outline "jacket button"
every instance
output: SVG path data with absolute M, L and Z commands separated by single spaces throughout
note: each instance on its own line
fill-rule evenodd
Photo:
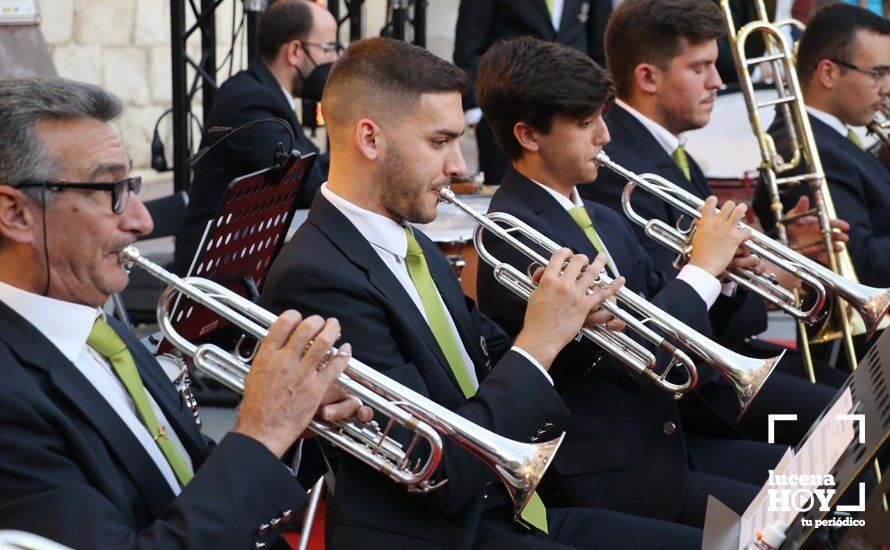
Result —
M 669 436 L 673 435 L 676 431 L 677 428 L 675 423 L 668 421 L 663 426 L 663 431 L 665 435 Z

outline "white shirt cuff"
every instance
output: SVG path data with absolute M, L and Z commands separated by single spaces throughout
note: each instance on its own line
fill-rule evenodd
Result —
M 300 466 L 302 453 L 303 440 L 299 439 L 296 444 L 297 445 L 294 454 L 292 461 L 289 465 L 285 464 L 285 466 L 291 471 L 292 475 L 296 476 Z
M 717 278 L 714 277 L 704 270 L 694 265 L 686 264 L 680 271 L 677 278 L 689 284 L 699 295 L 705 303 L 707 310 L 711 308 L 721 293 L 721 285 Z
M 536 367 L 540 370 L 540 371 L 545 377 L 551 385 L 553 385 L 553 381 L 551 377 L 547 371 L 537 360 L 524 350 L 516 346 L 512 346 L 511 350 L 515 351 L 524 357 Z
M 467 125 L 471 126 L 479 123 L 483 115 L 481 108 L 473 108 L 465 111 L 465 118 Z
M 734 296 L 737 288 L 737 284 L 733 280 L 728 282 L 722 283 L 721 288 L 721 293 L 722 295 L 731 297 Z

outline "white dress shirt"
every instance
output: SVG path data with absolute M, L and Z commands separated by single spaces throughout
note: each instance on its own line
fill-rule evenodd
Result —
M 289 105 L 291 110 L 296 114 L 296 107 L 297 107 L 295 98 L 291 94 L 285 87 L 281 86 L 281 89 Z
M 97 317 L 104 314 L 99 309 L 54 299 L 30 293 L 4 283 L 0 282 L 0 300 L 20 315 L 48 339 L 84 376 L 117 414 L 139 442 L 165 478 L 174 494 L 178 495 L 181 491 L 179 483 L 167 460 L 149 432 L 137 415 L 135 405 L 121 381 L 113 371 L 107 360 L 86 344 L 87 340 Z M 158 421 L 188 465 L 192 467 L 191 458 L 149 391 L 145 392 Z
M 851 129 L 837 117 L 833 115 L 807 105 L 806 109 L 808 113 L 839 133 L 841 135 L 846 138 Z
M 390 270 L 409 296 L 423 317 L 428 320 L 420 297 L 408 271 L 406 260 L 408 242 L 404 227 L 387 217 L 367 210 L 353 204 L 331 191 L 325 182 L 321 187 L 321 194 L 350 221 L 372 246 L 383 262 Z M 450 329 L 459 347 L 461 355 L 474 386 L 478 389 L 479 383 L 474 364 L 468 354 L 447 307 L 436 289 L 437 296 L 444 312 Z M 524 356 L 541 371 L 552 385 L 552 379 L 540 363 L 524 350 L 515 346 L 511 348 Z
M 718 280 L 702 269 L 696 266 L 687 264 L 680 271 L 677 278 L 686 282 L 696 291 L 705 303 L 708 310 L 713 305 L 720 293 L 720 284 Z M 570 198 L 565 196 L 550 188 L 536 181 L 532 181 L 546 191 L 567 211 L 576 207 L 584 207 L 583 202 L 574 186 Z M 621 274 L 607 248 L 604 252 L 608 257 L 609 266 L 616 277 Z M 605 242 L 603 245 L 606 249 Z
M 668 130 L 635 109 L 620 99 L 616 98 L 615 103 L 625 109 L 645 127 L 670 157 L 679 146 L 685 147 L 686 141 L 686 134 L 682 133 L 676 136 Z M 725 295 L 730 296 L 734 294 L 736 287 L 736 283 L 732 282 L 728 282 L 720 285 L 719 293 Z M 695 266 L 683 266 L 686 267 L 694 267 L 703 274 L 712 278 L 709 274 L 700 269 Z M 714 303 L 706 301 L 709 308 Z M 701 295 L 701 291 L 694 285 L 693 286 Z M 692 281 L 684 279 L 691 284 Z M 718 297 L 715 295 L 714 300 Z

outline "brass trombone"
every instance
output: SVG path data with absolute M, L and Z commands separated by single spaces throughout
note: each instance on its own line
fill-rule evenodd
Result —
M 696 385 L 697 373 L 694 364 L 687 354 L 647 327 L 654 326 L 674 338 L 711 366 L 733 386 L 739 401 L 741 418 L 784 353 L 769 359 L 750 358 L 729 350 L 707 338 L 626 288 L 622 287 L 615 295 L 619 303 L 641 317 L 641 320 L 609 301 L 604 301 L 601 307 L 625 323 L 628 327 L 668 353 L 672 360 L 660 375 L 655 370 L 655 357 L 646 349 L 622 332 L 610 331 L 598 326 L 593 329 L 582 329 L 581 333 L 629 367 L 657 385 L 660 389 L 671 392 L 678 398 Z M 473 240 L 479 257 L 493 268 L 496 280 L 526 301 L 535 287 L 530 275 L 520 271 L 513 266 L 494 257 L 483 244 L 482 236 L 484 231 L 489 231 L 521 252 L 535 264 L 546 265 L 549 260 L 522 242 L 514 233 L 527 238 L 550 254 L 562 247 L 512 215 L 497 212 L 482 215 L 458 199 L 447 186 L 439 192 L 440 200 L 455 206 L 476 221 Z M 687 371 L 687 380 L 682 384 L 674 384 L 667 381 L 666 376 L 675 365 L 683 365 Z M 608 286 L 613 280 L 603 271 L 596 280 L 595 286 Z
M 890 307 L 890 289 L 871 287 L 846 279 L 829 269 L 743 223 L 739 224 L 751 232 L 751 237 L 743 243 L 746 248 L 796 276 L 812 287 L 817 295 L 815 304 L 806 310 L 801 310 L 794 304 L 781 304 L 781 298 L 789 298 L 788 293 L 770 280 L 747 271 L 726 273 L 736 282 L 770 301 L 777 302 L 802 321 L 815 320 L 824 301 L 826 290 L 848 301 L 860 314 L 867 327 L 870 335 L 877 329 Z M 674 228 L 660 220 L 647 220 L 634 211 L 631 204 L 632 193 L 635 187 L 640 187 L 656 196 L 692 219 L 700 219 L 701 215 L 699 209 L 704 201 L 665 179 L 653 174 L 638 175 L 613 162 L 602 150 L 596 157 L 597 163 L 617 173 L 628 181 L 622 196 L 622 207 L 630 219 L 646 228 L 647 233 L 656 235 L 655 239 L 683 256 L 689 252 L 690 231 Z M 775 287 L 785 292 L 772 296 L 764 294 Z
M 812 192 L 814 207 L 810 213 L 817 217 L 822 234 L 821 243 L 827 252 L 831 271 L 854 283 L 859 282 L 851 259 L 845 247 L 839 252 L 834 249 L 831 221 L 837 217 L 819 157 L 795 68 L 794 50 L 779 27 L 787 25 L 802 29 L 804 25 L 793 19 L 770 24 L 763 1 L 755 2 L 759 19 L 748 23 L 736 32 L 731 13 L 729 0 L 720 0 L 727 25 L 727 35 L 734 58 L 753 133 L 757 138 L 761 156 L 760 173 L 769 191 L 771 208 L 775 216 L 778 240 L 787 247 L 788 241 L 785 225 L 798 217 L 785 216 L 780 194 L 782 186 L 808 184 Z M 857 364 L 852 336 L 866 331 L 873 332 L 877 325 L 865 326 L 852 316 L 842 298 L 836 296 L 826 321 L 809 341 L 820 343 L 842 338 L 849 365 Z M 775 105 L 788 130 L 791 157 L 787 160 L 779 154 L 772 138 L 763 127 L 759 109 Z M 762 102 L 757 102 L 749 67 L 768 62 L 772 69 L 777 98 Z M 766 50 L 764 55 L 749 60 L 745 52 L 746 40 L 759 33 L 765 42 Z M 802 337 L 802 350 L 810 381 L 815 381 L 805 324 L 799 321 L 798 327 Z M 808 172 L 794 176 L 781 175 L 804 166 Z
M 474 455 L 502 479 L 512 499 L 517 520 L 533 494 L 561 443 L 564 435 L 550 441 L 536 444 L 513 441 L 483 428 L 376 371 L 354 358 L 350 358 L 348 366 L 337 382 L 349 393 L 390 419 L 382 431 L 375 422 L 365 424 L 354 420 L 331 422 L 311 421 L 310 429 L 336 446 L 416 493 L 426 493 L 443 485 L 448 480 L 432 481 L 432 477 L 441 459 L 443 446 L 440 434 L 450 438 Z M 277 316 L 210 280 L 194 277 L 183 279 L 144 258 L 134 246 L 122 250 L 121 261 L 126 266 L 136 265 L 168 285 L 160 297 L 157 313 L 159 327 L 172 345 L 193 359 L 195 366 L 219 382 L 240 394 L 250 366 L 234 355 L 212 344 L 195 345 L 176 332 L 170 317 L 173 302 L 179 296 L 185 296 L 215 313 L 255 338 L 262 340 Z M 397 424 L 416 433 L 406 449 L 388 435 Z M 426 458 L 413 456 L 422 440 L 428 442 L 429 454 Z M 326 357 L 331 357 L 338 352 L 333 347 Z

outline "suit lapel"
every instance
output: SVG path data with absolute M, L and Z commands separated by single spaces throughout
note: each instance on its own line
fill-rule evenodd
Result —
M 583 231 L 559 203 L 543 189 L 510 166 L 502 183 L 502 188 L 532 210 L 545 223 L 552 229 L 551 238 L 559 244 L 579 253 L 591 254 L 595 249 L 593 245 Z
M 547 29 L 546 35 L 550 40 L 554 40 L 557 35 L 557 31 L 553 26 L 551 14 L 548 8 L 545 0 L 532 0 L 532 4 L 534 5 L 534 9 L 537 10 L 542 18 L 542 23 L 543 29 Z
M 174 498 L 167 482 L 145 450 L 117 413 L 73 364 L 50 342 L 37 330 L 4 304 L 0 303 L 0 322 L 7 328 L 1 336 L 22 363 L 46 372 L 52 385 L 64 396 L 71 406 L 85 417 L 105 441 L 109 454 L 116 457 L 118 467 L 125 470 L 141 493 L 143 498 L 153 515 L 159 516 Z
M 406 318 L 411 326 L 415 327 L 428 349 L 437 359 L 457 390 L 461 391 L 458 382 L 445 357 L 428 323 L 402 285 L 373 249 L 371 245 L 349 220 L 321 194 L 317 192 L 307 220 L 324 233 L 343 254 L 367 274 L 369 282 L 392 304 L 393 308 Z M 428 261 L 432 276 L 433 263 Z M 446 293 L 440 289 L 444 301 Z

